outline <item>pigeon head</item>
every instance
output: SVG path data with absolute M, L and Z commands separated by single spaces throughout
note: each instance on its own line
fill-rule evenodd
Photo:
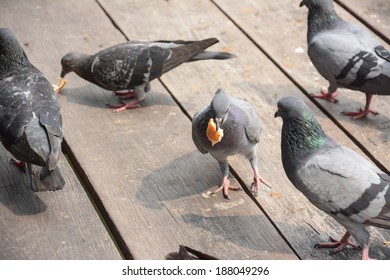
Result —
M 325 144 L 327 137 L 321 127 L 308 107 L 301 99 L 293 96 L 291 96 L 280 99 L 277 105 L 278 109 L 275 114 L 275 117 L 280 117 L 283 119 L 282 136 L 282 148 L 285 152 L 283 154 L 291 158 L 296 158 L 298 159 L 303 157 L 315 150 L 322 148 Z
M 212 142 L 212 146 L 221 141 L 223 136 L 222 124 L 226 121 L 227 117 L 227 113 L 230 107 L 230 100 L 221 89 L 218 89 L 214 97 L 211 102 L 210 107 L 211 118 L 209 119 L 207 128 L 206 133 L 207 138 Z
M 300 118 L 305 112 L 311 114 L 310 110 L 307 106 L 300 98 L 293 96 L 289 96 L 279 100 L 277 104 L 278 109 L 275 114 L 275 117 L 282 117 L 283 121 L 291 118 Z
M 91 56 L 84 54 L 76 52 L 72 52 L 67 54 L 61 59 L 61 61 L 62 69 L 60 77 L 64 79 L 65 75 L 71 72 L 76 72 L 77 74 L 81 72 L 82 71 L 84 66 Z
M 300 7 L 305 6 L 309 9 L 308 18 L 308 40 L 310 40 L 314 35 L 323 30 L 327 29 L 340 19 L 339 18 L 334 8 L 333 0 L 304 0 L 300 3 Z
M 224 121 L 226 121 L 228 112 L 230 107 L 230 100 L 228 96 L 224 93 L 222 89 L 218 89 L 214 97 L 211 102 L 210 109 L 211 107 L 212 117 L 213 117 L 217 127 L 217 129 L 221 127 Z
M 13 31 L 7 28 L 0 28 L 0 73 L 5 73 L 14 66 L 24 65 L 25 66 L 30 65 L 27 57 L 22 47 L 18 41 Z
M 66 54 L 61 60 L 62 70 L 60 76 L 61 80 L 55 91 L 58 93 L 65 85 L 66 84 L 66 80 L 64 79 L 65 75 L 71 72 L 74 72 L 81 76 L 82 76 L 82 73 L 86 71 L 85 68 L 87 66 L 91 56 L 89 55 L 84 54 L 75 52 L 73 52 Z

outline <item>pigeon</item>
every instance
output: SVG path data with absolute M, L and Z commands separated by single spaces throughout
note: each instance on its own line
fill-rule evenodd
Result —
M 327 136 L 305 103 L 297 97 L 290 96 L 278 100 L 278 108 L 274 116 L 283 118 L 281 148 L 282 162 L 286 174 L 293 185 L 307 197 L 312 204 L 332 217 L 348 230 L 340 241 L 332 239 L 333 243 L 317 244 L 315 248 L 334 248 L 331 253 L 340 252 L 345 246 L 349 245 L 356 249 L 360 247 L 348 241 L 351 234 L 362 247 L 362 259 L 369 259 L 369 244 L 370 234 L 365 228 L 370 225 L 390 230 L 390 176 L 373 164 L 354 151 L 337 143 Z
M 261 182 L 270 188 L 270 186 L 260 175 L 258 171 L 258 159 L 256 151 L 257 143 L 259 142 L 261 130 L 259 119 L 254 110 L 248 102 L 243 99 L 228 97 L 222 89 L 218 89 L 209 105 L 195 115 L 192 120 L 192 138 L 195 145 L 200 152 L 204 154 L 209 152 L 219 163 L 223 176 L 222 183 L 220 187 L 211 194 L 214 194 L 222 190 L 225 199 L 229 199 L 228 190 L 239 190 L 241 189 L 230 185 L 229 176 L 229 167 L 227 157 L 240 154 L 246 157 L 250 163 L 254 173 L 254 180 L 251 186 L 252 195 L 257 196 Z
M 29 61 L 14 32 L 7 28 L 0 28 L 0 140 L 3 145 L 17 160 L 11 161 L 21 166 L 27 165 L 29 183 L 33 191 L 59 190 L 64 187 L 65 182 L 57 164 L 59 159 L 63 137 L 60 110 L 56 95 L 51 84 L 43 74 Z
M 390 52 L 383 46 L 366 30 L 358 26 L 348 22 L 339 17 L 336 12 L 332 0 L 303 0 L 299 6 L 307 6 L 308 10 L 308 29 L 307 34 L 308 54 L 313 64 L 317 70 L 329 83 L 328 92 L 321 90 L 321 95 L 311 95 L 314 97 L 326 99 L 335 102 L 339 102 L 336 98 L 338 87 L 360 91 L 366 94 L 366 101 L 365 108 L 357 112 L 342 112 L 343 115 L 351 116 L 355 119 L 363 118 L 370 113 L 377 115 L 378 113 L 370 110 L 370 105 L 373 95 L 390 95 Z
M 210 38 L 199 41 L 167 41 L 165 40 L 149 42 L 131 41 L 113 46 L 103 50 L 93 55 L 84 54 L 73 52 L 66 54 L 61 60 L 62 68 L 60 85 L 58 87 L 57 92 L 66 84 L 64 78 L 66 74 L 73 71 L 78 75 L 86 80 L 95 84 L 105 89 L 114 91 L 115 95 L 120 96 L 121 104 L 107 105 L 112 108 L 116 108 L 115 112 L 120 112 L 127 109 L 140 107 L 140 102 L 144 99 L 146 94 L 151 88 L 150 81 L 160 77 L 165 73 L 186 62 L 210 59 L 219 59 L 219 60 L 232 58 L 235 56 L 227 52 L 205 51 L 204 50 L 219 41 L 215 38 Z M 127 98 L 134 98 L 130 102 L 126 103 L 122 101 Z

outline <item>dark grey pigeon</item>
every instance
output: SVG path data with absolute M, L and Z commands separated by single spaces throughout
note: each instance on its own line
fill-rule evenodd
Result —
M 33 191 L 42 191 L 63 189 L 65 182 L 57 165 L 60 155 L 62 138 L 62 121 L 56 95 L 51 84 L 40 71 L 31 64 L 15 35 L 10 29 L 2 28 L 0 32 L 0 139 L 5 148 L 17 159 L 21 161 L 20 166 L 26 163 L 29 176 L 29 182 Z
M 208 106 L 196 114 L 192 121 L 192 136 L 194 143 L 200 152 L 204 154 L 209 152 L 218 162 L 223 174 L 222 184 L 214 193 L 223 190 L 223 194 L 226 199 L 230 199 L 228 193 L 229 189 L 236 190 L 241 188 L 232 187 L 228 179 L 229 173 L 228 157 L 238 154 L 244 155 L 249 160 L 254 173 L 254 181 L 251 186 L 253 195 L 257 195 L 259 188 L 261 182 L 268 186 L 270 185 L 262 179 L 258 171 L 258 159 L 256 151 L 256 146 L 260 139 L 261 128 L 259 120 L 254 110 L 249 103 L 242 99 L 234 98 L 230 98 L 219 88 L 209 106 Z
M 274 117 L 280 116 L 283 120 L 281 148 L 283 166 L 287 176 L 294 186 L 300 191 L 317 207 L 331 216 L 348 230 L 340 241 L 333 240 L 333 243 L 316 245 L 317 248 L 335 248 L 330 252 L 337 253 L 348 245 L 359 248 L 348 241 L 351 234 L 362 247 L 362 259 L 369 259 L 369 244 L 370 234 L 365 228 L 369 225 L 390 229 L 390 176 L 354 151 L 340 145 L 327 136 L 307 106 L 301 99 L 292 96 L 281 99 L 278 103 L 278 109 Z
M 379 114 L 369 109 L 373 95 L 390 95 L 390 52 L 383 47 L 369 32 L 358 26 L 341 19 L 336 13 L 332 0 L 303 0 L 300 5 L 305 5 L 309 8 L 308 19 L 308 30 L 307 34 L 308 50 L 308 54 L 314 66 L 323 77 L 329 81 L 328 93 L 321 91 L 321 95 L 312 95 L 315 97 L 327 99 L 337 103 L 336 92 L 339 87 L 360 91 L 366 94 L 366 103 L 365 108 L 357 112 L 343 112 L 342 114 L 354 117 L 356 119 L 364 117 L 370 113 Z
M 73 71 L 81 77 L 105 89 L 115 91 L 116 95 L 121 96 L 122 104 L 114 105 L 109 105 L 109 107 L 116 108 L 115 112 L 123 111 L 127 109 L 140 107 L 140 102 L 144 99 L 146 94 L 150 89 L 150 81 L 154 80 L 170 70 L 186 62 L 210 59 L 228 59 L 235 56 L 227 52 L 205 51 L 204 50 L 219 41 L 215 38 L 211 38 L 200 41 L 167 41 L 141 42 L 131 41 L 113 46 L 103 50 L 93 55 L 82 54 L 73 52 L 65 55 L 61 61 L 62 66 L 60 90 L 65 83 L 63 78 L 68 73 Z M 127 103 L 122 102 L 126 98 L 133 98 L 133 100 Z

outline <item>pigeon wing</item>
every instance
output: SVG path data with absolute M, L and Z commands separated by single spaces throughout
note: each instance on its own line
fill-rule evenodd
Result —
M 381 60 L 374 49 L 381 45 L 364 31 L 357 28 L 349 30 L 339 28 L 329 31 L 319 32 L 309 43 L 309 48 L 308 53 L 313 63 L 317 69 L 327 80 L 340 83 L 345 86 L 358 86 L 363 84 L 368 80 L 379 76 L 382 72 Z
M 102 51 L 96 54 L 92 60 L 91 65 L 91 72 L 97 84 L 104 88 L 114 90 L 119 90 L 132 88 L 147 83 L 149 80 L 149 75 L 151 63 L 149 48 L 141 43 L 124 43 Z
M 388 199 L 389 193 L 390 181 L 383 178 L 383 173 L 378 168 L 356 153 L 344 147 L 336 147 L 331 149 L 325 149 L 320 153 L 313 156 L 309 159 L 303 167 L 298 170 L 298 177 L 303 187 L 302 191 L 309 199 L 312 203 L 322 210 L 334 215 L 343 215 L 356 222 L 363 223 L 379 216 L 386 207 L 389 208 L 389 203 Z
M 206 154 L 207 150 L 202 146 L 198 138 L 199 136 L 200 138 L 202 133 L 206 134 L 206 128 L 202 129 L 204 125 L 206 127 L 205 123 L 207 123 L 207 120 L 205 121 L 206 118 L 204 116 L 205 112 L 209 109 L 209 106 L 198 113 L 194 115 L 193 119 L 192 120 L 192 138 L 194 143 L 197 148 L 202 154 Z
M 246 119 L 245 122 L 245 129 L 246 135 L 250 142 L 254 143 L 258 143 L 260 140 L 261 128 L 259 119 L 254 109 L 253 108 L 246 100 L 238 98 L 231 98 L 231 103 L 232 101 L 233 106 L 236 106 L 241 109 L 244 114 Z

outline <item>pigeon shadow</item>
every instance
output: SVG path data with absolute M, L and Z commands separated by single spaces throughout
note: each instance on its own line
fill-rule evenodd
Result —
M 97 108 L 106 108 L 109 110 L 113 110 L 106 105 L 109 104 L 115 105 L 121 102 L 119 97 L 114 95 L 113 91 L 108 91 L 101 88 L 92 84 L 87 84 L 80 87 L 74 88 L 66 87 L 61 90 L 59 94 L 60 103 L 62 98 L 65 98 L 67 102 L 75 104 L 79 104 L 85 106 Z M 172 106 L 176 106 L 176 105 L 170 96 L 167 94 L 152 90 L 147 93 L 145 99 L 140 103 L 142 107 L 148 107 L 158 105 Z M 124 102 L 128 102 L 132 99 L 125 99 Z
M 31 189 L 27 181 L 27 174 L 23 173 L 21 170 L 10 163 L 11 156 L 1 145 L 0 150 L 0 202 L 10 210 L 14 215 L 23 216 L 35 215 L 46 211 L 47 206 Z
M 162 210 L 164 208 L 164 201 L 170 201 L 202 193 L 219 184 L 222 176 L 219 166 L 214 158 L 209 155 L 204 155 L 197 151 L 193 151 L 175 159 L 168 164 L 152 172 L 143 178 L 139 189 L 136 194 L 137 199 L 147 208 L 158 209 Z

